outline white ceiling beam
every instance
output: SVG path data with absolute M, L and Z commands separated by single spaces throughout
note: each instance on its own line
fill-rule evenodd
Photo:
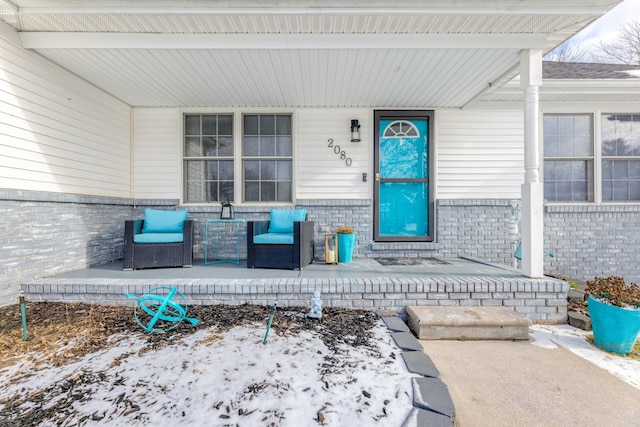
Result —
M 23 47 L 29 49 L 54 49 L 58 48 L 71 49 L 233 49 L 396 49 L 448 49 L 467 48 L 490 49 L 541 49 L 546 47 L 547 39 L 545 34 L 142 34 L 106 33 L 22 32 L 20 35 Z

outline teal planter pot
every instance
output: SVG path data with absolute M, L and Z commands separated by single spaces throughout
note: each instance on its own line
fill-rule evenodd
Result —
M 588 308 L 591 319 L 595 344 L 603 350 L 619 354 L 626 354 L 630 353 L 634 346 L 640 331 L 640 309 L 627 309 L 603 303 L 589 295 L 588 302 Z
M 355 245 L 356 239 L 356 233 L 352 234 L 337 234 L 338 238 L 338 261 L 344 263 L 352 261 L 353 253 Z

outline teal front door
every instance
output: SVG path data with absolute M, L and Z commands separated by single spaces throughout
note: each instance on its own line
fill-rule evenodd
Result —
M 374 241 L 433 241 L 432 181 L 430 178 L 432 171 L 431 143 L 433 131 L 433 111 L 376 111 L 374 115 L 375 121 L 375 172 L 374 205 L 375 214 Z

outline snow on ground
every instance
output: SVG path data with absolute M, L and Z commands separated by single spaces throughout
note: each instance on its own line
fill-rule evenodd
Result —
M 380 323 L 374 330 L 379 353 L 366 348 L 343 347 L 335 354 L 330 354 L 320 338 L 309 332 L 283 337 L 271 331 L 266 344 L 262 343 L 265 330 L 263 325 L 239 326 L 219 335 L 214 328 L 203 329 L 187 336 L 178 343 L 158 349 L 150 349 L 144 341 L 134 337 L 112 336 L 113 344 L 108 350 L 87 355 L 82 360 L 59 367 L 44 366 L 36 370 L 22 363 L 0 370 L 0 409 L 8 399 L 15 401 L 45 390 L 44 406 L 54 407 L 60 398 L 69 400 L 69 393 L 77 393 L 77 400 L 65 411 L 73 415 L 63 419 L 61 413 L 51 424 L 57 424 L 62 418 L 65 425 L 78 425 L 79 419 L 88 425 L 128 426 L 135 425 L 183 425 L 304 426 L 319 425 L 340 426 L 375 425 L 388 426 L 401 425 L 411 409 L 411 378 L 416 375 L 408 373 L 403 361 L 386 328 Z
M 545 348 L 556 348 L 560 346 L 569 350 L 573 353 L 589 361 L 599 367 L 608 371 L 617 377 L 637 388 L 640 389 L 640 361 L 622 357 L 604 351 L 590 343 L 587 339 L 592 333 L 567 325 L 558 325 L 554 326 L 546 325 L 532 325 L 530 328 L 530 334 L 534 340 L 532 344 Z

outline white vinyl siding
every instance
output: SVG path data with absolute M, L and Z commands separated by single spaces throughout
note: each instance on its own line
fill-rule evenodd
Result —
M 373 139 L 371 135 L 372 125 L 371 121 L 372 113 L 370 109 L 337 109 L 300 109 L 296 111 L 297 149 L 295 153 L 297 198 L 302 199 L 370 199 L 373 180 L 370 168 Z M 361 125 L 361 142 L 350 142 L 350 119 L 358 119 Z M 367 173 L 367 182 L 363 182 L 362 173 Z M 329 147 L 328 139 L 333 139 L 333 147 Z M 338 155 L 334 150 L 336 146 L 340 147 Z M 347 166 L 347 159 L 351 159 L 351 166 Z M 345 158 L 340 158 L 343 151 Z
M 181 176 L 182 144 L 182 120 L 181 111 L 177 109 L 134 109 L 133 118 L 133 129 L 134 141 L 133 146 L 134 198 L 180 199 L 180 187 L 182 180 Z
M 0 152 L 0 181 L 3 188 L 120 197 L 130 197 L 130 109 L 127 105 L 36 55 L 7 42 L 0 43 Z
M 441 110 L 436 112 L 436 133 L 437 149 L 436 153 L 437 199 L 499 199 L 520 198 L 521 192 L 520 186 L 524 181 L 524 164 L 523 115 L 522 111 L 473 111 Z

